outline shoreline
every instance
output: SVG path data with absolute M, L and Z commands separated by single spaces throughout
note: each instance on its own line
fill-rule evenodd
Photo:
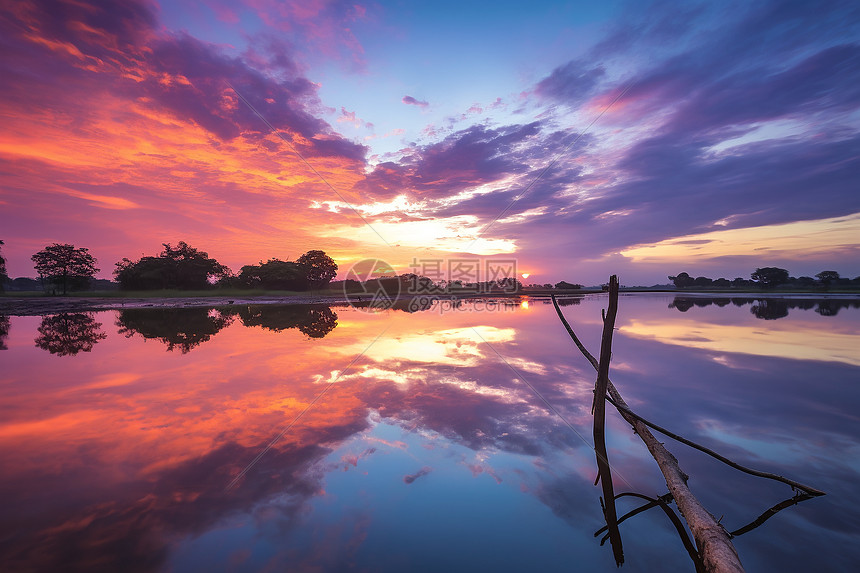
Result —
M 7 294 L 0 296 L 0 315 L 13 316 L 34 316 L 63 313 L 152 308 L 156 309 L 213 307 L 237 305 L 319 305 L 342 306 L 357 302 L 369 302 L 370 295 L 337 293 L 339 294 L 298 294 L 243 296 L 239 295 L 131 297 L 113 296 L 71 296 L 67 297 L 47 296 L 30 296 L 18 297 Z M 721 298 L 769 298 L 860 299 L 860 293 L 842 292 L 801 292 L 743 291 L 737 292 L 715 291 L 682 291 L 630 289 L 622 291 L 622 295 L 647 293 L 696 298 L 700 297 Z M 441 299 L 519 298 L 524 297 L 543 298 L 555 294 L 559 296 L 581 296 L 606 294 L 595 290 L 548 293 L 543 291 L 514 293 L 467 293 L 443 295 L 400 295 L 394 300 L 401 301 L 424 296 Z

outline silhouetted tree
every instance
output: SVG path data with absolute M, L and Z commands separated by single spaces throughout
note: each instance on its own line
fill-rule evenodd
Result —
M 788 271 L 785 269 L 774 267 L 764 267 L 762 268 L 758 268 L 751 274 L 751 278 L 764 288 L 773 288 L 788 281 L 789 275 Z
M 210 279 L 229 274 L 229 269 L 208 256 L 208 254 L 190 246 L 181 240 L 176 247 L 164 242 L 164 250 L 156 257 L 146 256 L 135 262 L 125 258 L 117 264 L 113 274 L 123 290 L 178 289 L 183 290 L 198 290 L 210 287 Z
M 727 288 L 731 286 L 731 282 L 727 279 L 721 277 L 713 281 L 713 285 L 712 286 L 723 288 Z
M 839 272 L 834 271 L 823 271 L 816 274 L 815 277 L 821 282 L 825 289 L 829 289 L 832 283 L 837 282 L 840 278 Z
M 681 272 L 676 276 L 670 276 L 668 277 L 673 283 L 677 288 L 687 288 L 694 285 L 695 281 L 689 274 L 685 272 Z
M 297 262 L 307 268 L 306 275 L 308 283 L 311 288 L 318 289 L 322 288 L 327 285 L 337 274 L 338 266 L 332 258 L 327 255 L 321 250 L 310 250 L 298 258 Z
M 284 290 L 303 291 L 308 289 L 309 283 L 307 276 L 307 267 L 298 263 L 276 259 L 271 259 L 265 263 L 243 266 L 238 276 L 238 283 L 245 288 L 262 288 L 276 290 Z
M 695 278 L 694 282 L 694 286 L 701 287 L 707 287 L 712 285 L 713 280 L 704 276 L 700 276 Z
M 119 328 L 119 333 L 131 338 L 137 333 L 145 339 L 156 339 L 167 345 L 167 350 L 171 351 L 178 347 L 182 355 L 208 340 L 222 329 L 231 323 L 232 319 L 228 313 L 206 308 L 182 308 L 180 309 L 131 309 L 121 311 L 116 324 Z
M 10 320 L 8 316 L 4 315 L 0 315 L 0 350 L 6 350 L 7 346 L 5 345 L 5 341 L 8 335 L 10 326 Z
M 582 289 L 582 284 L 571 283 L 562 280 L 555 284 L 555 289 Z
M 7 272 L 5 259 L 0 252 L 0 292 L 3 292 L 5 284 L 9 279 Z M 0 240 L 0 246 L 4 245 L 4 241 Z
M 44 317 L 38 329 L 39 335 L 35 340 L 35 346 L 60 356 L 75 355 L 81 352 L 90 352 L 96 343 L 108 337 L 101 329 L 101 323 L 95 321 L 91 313 L 64 313 L 56 315 Z
M 34 261 L 36 270 L 43 279 L 62 288 L 62 295 L 67 294 L 68 288 L 80 287 L 88 285 L 90 280 L 99 270 L 96 266 L 97 260 L 89 254 L 87 248 L 76 248 L 72 245 L 56 243 L 48 246 L 43 250 L 35 254 L 30 258 Z

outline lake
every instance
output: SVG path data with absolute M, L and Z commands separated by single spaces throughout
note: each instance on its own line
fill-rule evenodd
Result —
M 0 568 L 4 571 L 617 571 L 609 543 L 601 544 L 603 520 L 592 440 L 591 403 L 595 372 L 571 342 L 548 299 L 474 300 L 456 306 L 445 300 L 402 310 L 374 311 L 343 306 L 239 306 L 161 310 L 146 309 L 0 319 L 0 489 L 4 501 L 0 527 Z M 635 412 L 750 467 L 790 477 L 828 493 L 788 507 L 733 542 L 749 571 L 847 571 L 860 563 L 860 302 L 846 298 L 710 297 L 644 293 L 621 295 L 610 377 Z M 680 461 L 693 492 L 729 531 L 736 531 L 794 493 L 788 485 L 743 474 L 670 439 L 660 438 Z M 659 507 L 631 517 L 621 524 L 626 571 L 695 570 L 674 525 Z M 611 406 L 607 406 L 607 440 L 615 490 L 656 497 L 666 493 L 665 481 L 643 444 Z M 565 299 L 561 309 L 591 352 L 598 355 L 605 294 Z M 629 495 L 617 501 L 619 516 L 645 503 Z

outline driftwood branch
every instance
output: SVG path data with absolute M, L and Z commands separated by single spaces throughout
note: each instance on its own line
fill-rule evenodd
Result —
M 610 381 L 608 386 L 610 395 L 605 398 L 616 407 L 625 419 L 633 418 L 664 435 L 702 452 L 742 472 L 755 476 L 782 482 L 806 493 L 812 496 L 818 496 L 825 495 L 825 492 L 777 474 L 758 470 L 744 466 L 704 446 L 677 434 L 646 419 L 632 411 L 623 401 L 619 402 L 613 398 L 614 387 Z M 575 344 L 594 368 L 598 369 L 598 362 L 595 358 L 583 345 L 563 315 L 553 295 L 552 300 L 558 315 Z
M 592 410 L 594 416 L 593 431 L 594 444 L 597 461 L 599 478 L 603 493 L 603 511 L 609 532 L 609 536 L 616 564 L 620 566 L 624 561 L 622 545 L 615 504 L 615 497 L 605 440 L 605 402 L 611 353 L 611 345 L 617 308 L 618 278 L 613 275 L 610 279 L 610 292 L 615 294 L 614 299 L 611 295 L 608 313 L 604 318 L 604 324 L 597 378 L 595 386 Z
M 728 533 L 719 523 L 701 504 L 688 488 L 687 483 L 688 476 L 681 470 L 677 460 L 653 435 L 643 422 L 620 410 L 621 414 L 634 428 L 657 463 L 665 479 L 668 488 L 692 532 L 705 569 L 709 572 L 730 572 L 735 573 L 744 571 Z M 616 404 L 621 404 L 625 409 L 630 410 L 612 383 L 606 378 L 606 390 Z M 577 343 L 583 353 L 588 357 L 581 343 Z M 560 310 L 553 296 L 554 304 L 560 316 Z M 573 336 L 572 330 L 565 322 L 566 326 Z M 614 297 L 617 305 L 617 290 Z M 595 364 L 592 356 L 590 360 Z M 595 366 L 599 369 L 599 363 Z

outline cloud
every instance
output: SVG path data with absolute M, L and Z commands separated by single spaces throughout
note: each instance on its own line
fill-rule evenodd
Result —
M 404 104 L 417 106 L 420 107 L 425 108 L 429 106 L 429 102 L 425 101 L 418 100 L 412 96 L 406 95 L 401 100 Z
M 574 60 L 553 70 L 550 75 L 539 82 L 535 90 L 538 95 L 567 105 L 574 106 L 581 104 L 591 94 L 606 74 L 605 70 L 601 65 L 593 66 L 585 61 Z

